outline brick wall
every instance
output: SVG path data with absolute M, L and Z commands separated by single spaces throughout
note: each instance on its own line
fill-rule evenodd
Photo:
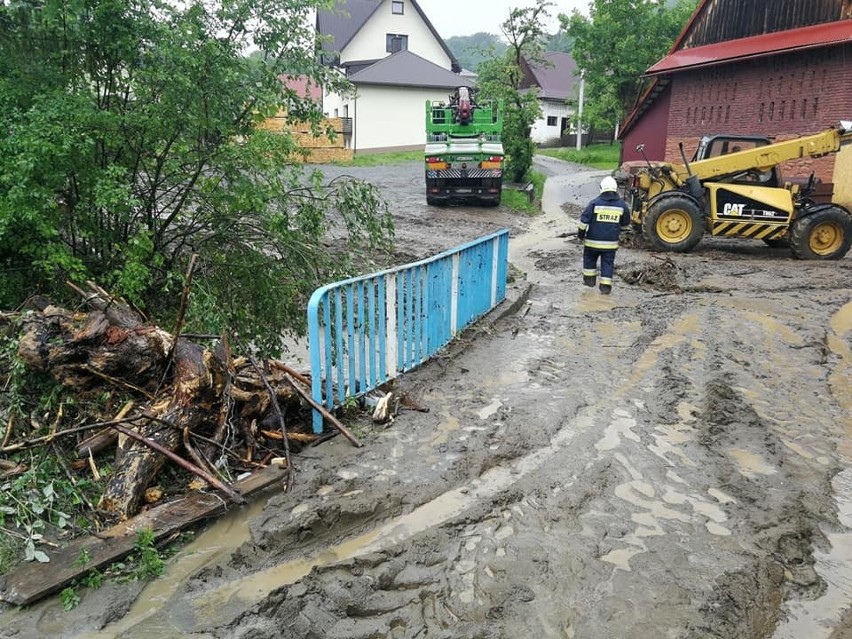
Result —
M 353 157 L 353 150 L 345 147 L 345 141 L 343 133 L 343 122 L 341 118 L 326 118 L 321 125 L 321 130 L 330 125 L 336 133 L 335 139 L 331 140 L 328 136 L 322 135 L 315 137 L 306 123 L 289 123 L 282 112 L 275 117 L 266 119 L 260 126 L 264 129 L 274 131 L 289 131 L 298 145 L 305 149 L 303 156 L 305 162 L 312 163 L 327 163 L 337 161 L 350 161 Z
M 701 136 L 720 133 L 773 136 L 780 140 L 818 131 L 837 124 L 841 120 L 852 120 L 852 84 L 849 80 L 849 69 L 852 64 L 852 44 L 733 63 L 717 67 L 676 75 L 673 82 L 666 149 L 666 160 L 681 163 L 678 142 L 683 141 L 687 157 L 691 157 Z M 838 163 L 835 173 L 837 154 L 819 158 L 811 158 L 785 163 L 781 168 L 783 176 L 808 176 L 812 170 L 824 182 L 847 184 L 852 181 L 846 161 Z M 852 203 L 843 201 L 847 207 Z

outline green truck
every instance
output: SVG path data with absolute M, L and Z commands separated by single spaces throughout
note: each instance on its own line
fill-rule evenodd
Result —
M 466 87 L 458 87 L 447 102 L 426 101 L 426 120 L 425 173 L 427 205 L 440 205 L 452 202 L 479 203 L 489 206 L 496 206 L 500 203 L 504 165 L 504 153 L 501 137 L 503 118 L 503 106 L 501 101 L 495 100 L 476 101 L 476 90 Z

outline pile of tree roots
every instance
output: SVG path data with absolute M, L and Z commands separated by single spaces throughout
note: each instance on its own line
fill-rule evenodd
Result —
M 361 445 L 336 419 L 310 398 L 310 379 L 279 360 L 233 356 L 226 335 L 208 341 L 216 346 L 205 347 L 180 333 L 180 318 L 172 333 L 152 324 L 138 311 L 90 282 L 85 290 L 75 288 L 84 300 L 83 312 L 61 308 L 39 299 L 22 315 L 18 354 L 25 367 L 51 375 L 62 387 L 64 392 L 82 398 L 106 394 L 121 398 L 107 418 L 95 419 L 80 416 L 71 424 L 57 417 L 46 435 L 9 418 L 2 444 L 0 460 L 20 451 L 61 441 L 65 450 L 72 449 L 76 454 L 68 472 L 100 475 L 99 465 L 110 468 L 99 503 L 92 505 L 103 522 L 126 520 L 162 497 L 156 488 L 158 475 L 166 464 L 178 465 L 192 475 L 196 486 L 215 489 L 226 499 L 240 504 L 242 496 L 231 487 L 234 477 L 274 464 L 287 467 L 287 486 L 292 485 L 291 451 L 318 441 L 310 428 L 312 409 L 319 409 L 334 427 L 356 445 Z M 96 462 L 106 456 L 112 463 Z

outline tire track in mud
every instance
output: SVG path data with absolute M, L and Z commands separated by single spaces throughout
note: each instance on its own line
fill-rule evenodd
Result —
M 825 393 L 825 379 L 808 379 L 821 365 L 820 328 L 806 325 L 793 329 L 750 309 L 740 313 L 717 313 L 715 300 L 710 308 L 700 312 L 705 329 L 692 331 L 701 337 L 693 346 L 694 353 L 705 350 L 703 358 L 674 350 L 672 359 L 686 379 L 665 375 L 676 389 L 692 388 L 691 395 L 703 397 L 699 407 L 688 401 L 682 409 L 698 427 L 698 443 L 711 453 L 707 466 L 716 468 L 718 487 L 708 489 L 733 515 L 731 523 L 756 538 L 753 569 L 737 569 L 718 581 L 713 599 L 704 608 L 708 621 L 694 629 L 698 636 L 739 637 L 767 636 L 777 622 L 780 602 L 789 594 L 815 596 L 822 588 L 813 568 L 812 548 L 823 541 L 816 524 L 833 518 L 833 508 L 827 481 L 831 473 L 829 433 L 791 432 L 791 425 L 801 425 L 802 402 L 796 400 L 796 392 L 818 396 Z M 805 402 L 808 424 L 829 424 L 837 418 L 836 405 Z M 800 482 L 813 492 L 797 496 L 784 486 Z M 779 317 L 789 316 L 789 309 L 780 306 L 774 310 Z M 677 503 L 683 498 L 667 494 L 663 501 Z M 657 393 L 657 405 L 666 404 L 664 391 Z M 699 465 L 686 463 L 678 472 L 689 477 L 688 467 Z M 691 486 L 708 481 L 690 477 Z M 684 462 L 690 458 L 680 454 L 674 458 Z M 775 493 L 788 492 L 780 502 Z M 754 512 L 766 510 L 763 520 Z M 785 522 L 774 527 L 765 522 Z M 691 429 L 676 428 L 681 434 Z M 738 504 L 749 505 L 744 511 Z M 695 440 L 695 433 L 685 437 Z

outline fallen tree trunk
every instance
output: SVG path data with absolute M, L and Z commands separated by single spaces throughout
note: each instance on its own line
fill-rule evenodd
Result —
M 48 372 L 61 384 L 71 390 L 84 394 L 110 384 L 152 399 L 166 372 L 165 356 L 173 342 L 172 335 L 158 328 L 144 325 L 139 317 L 135 326 L 112 324 L 108 315 L 99 310 L 83 315 L 53 306 L 47 306 L 39 313 L 31 313 L 23 321 L 23 330 L 18 346 L 18 354 L 27 366 L 36 370 Z
M 214 430 L 217 417 L 222 408 L 227 380 L 225 365 L 210 352 L 179 337 L 174 350 L 176 378 L 170 398 L 153 406 L 146 421 L 136 429 L 141 435 L 169 451 L 175 450 L 181 444 L 184 428 L 206 434 Z M 99 502 L 99 508 L 124 518 L 137 512 L 147 487 L 151 484 L 165 461 L 165 457 L 149 446 L 123 434 L 119 439 L 116 467 Z

